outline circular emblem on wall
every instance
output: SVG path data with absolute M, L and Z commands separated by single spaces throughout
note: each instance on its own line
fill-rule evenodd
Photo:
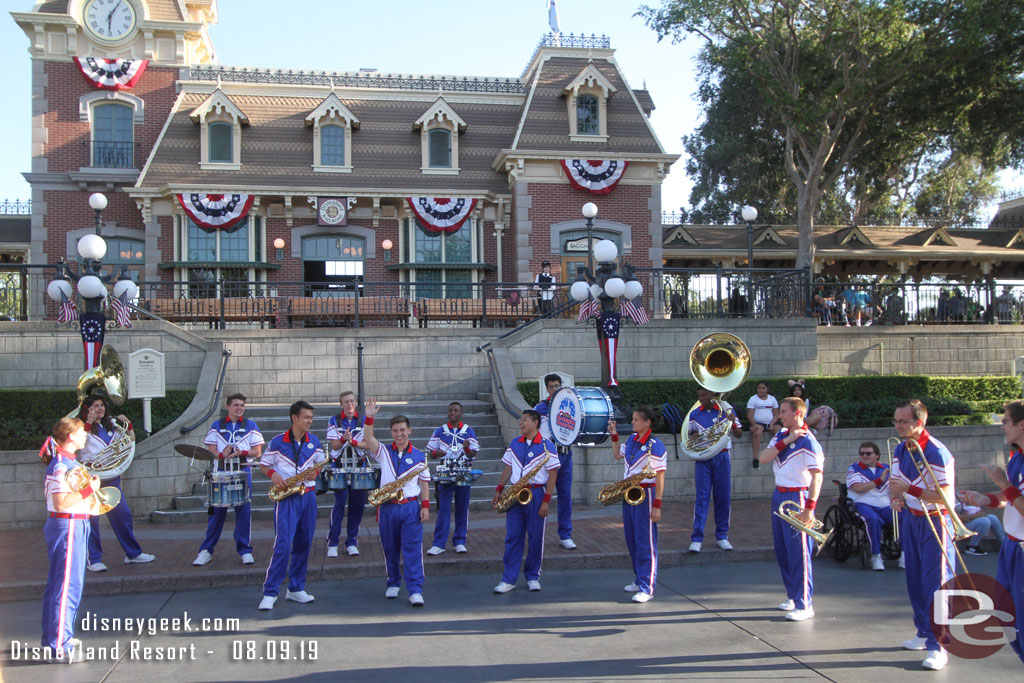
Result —
M 321 201 L 319 207 L 319 215 L 322 222 L 329 225 L 337 225 L 345 221 L 347 210 L 345 203 L 337 199 L 327 199 Z

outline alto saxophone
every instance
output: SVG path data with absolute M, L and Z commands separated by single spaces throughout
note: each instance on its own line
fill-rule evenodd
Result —
M 527 505 L 532 501 L 533 495 L 529 487 L 532 480 L 543 467 L 552 455 L 544 444 L 544 457 L 527 473 L 520 477 L 518 481 L 504 489 L 493 506 L 496 511 L 506 513 L 517 503 Z
M 598 495 L 598 501 L 607 506 L 624 501 L 630 505 L 638 505 L 645 500 L 646 494 L 641 484 L 646 479 L 655 478 L 656 472 L 649 466 L 650 455 L 649 454 L 642 470 L 638 473 L 619 481 L 611 483 L 603 487 Z
M 313 468 L 301 471 L 290 477 L 284 480 L 280 486 L 274 486 L 269 490 L 268 495 L 275 503 L 296 494 L 304 494 L 307 488 L 305 482 L 309 473 L 314 471 L 318 477 L 321 470 L 331 462 L 330 458 L 326 457 L 324 461 Z
M 427 468 L 427 463 L 423 462 L 408 471 L 393 481 L 378 488 L 370 492 L 367 499 L 370 505 L 379 506 L 394 500 L 400 500 L 404 498 L 403 493 L 404 486 L 411 480 Z

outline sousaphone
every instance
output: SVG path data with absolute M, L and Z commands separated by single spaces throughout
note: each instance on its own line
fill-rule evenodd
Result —
M 77 396 L 79 406 L 91 394 L 95 393 L 105 397 L 113 407 L 123 406 L 127 396 L 127 382 L 124 368 L 116 351 L 112 346 L 106 345 L 101 348 L 99 365 L 84 372 L 77 381 Z M 128 426 L 112 417 L 116 433 L 115 438 L 90 461 L 82 463 L 92 475 L 98 476 L 101 480 L 110 480 L 122 475 L 128 468 L 135 455 L 135 439 L 128 432 Z M 79 408 L 75 408 L 68 416 L 72 417 L 78 414 Z
M 690 353 L 690 370 L 693 377 L 702 387 L 715 394 L 723 394 L 738 387 L 748 376 L 751 362 L 749 348 L 741 339 L 729 333 L 717 332 L 705 336 L 695 344 Z M 729 441 L 733 420 L 729 415 L 734 409 L 720 397 L 712 401 L 722 415 L 710 427 L 690 431 L 690 414 L 700 406 L 699 401 L 694 403 L 687 413 L 681 432 L 682 449 L 689 458 L 700 461 L 712 458 L 724 449 Z

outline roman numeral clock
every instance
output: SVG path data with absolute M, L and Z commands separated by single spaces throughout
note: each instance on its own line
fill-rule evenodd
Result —
M 131 33 L 137 24 L 137 14 L 135 8 L 129 0 L 88 0 L 84 3 L 83 22 L 85 30 L 100 42 L 114 42 L 120 40 Z

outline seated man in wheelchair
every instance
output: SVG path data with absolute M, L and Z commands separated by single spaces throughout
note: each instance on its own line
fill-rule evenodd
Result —
M 870 548 L 872 569 L 876 571 L 885 571 L 881 551 L 882 532 L 883 524 L 892 523 L 893 512 L 890 506 L 889 491 L 889 467 L 884 463 L 879 462 L 880 454 L 878 445 L 873 442 L 863 442 L 858 449 L 859 460 L 848 468 L 846 481 L 849 496 L 858 514 L 864 522 Z M 901 554 L 899 567 L 903 567 L 903 558 Z

